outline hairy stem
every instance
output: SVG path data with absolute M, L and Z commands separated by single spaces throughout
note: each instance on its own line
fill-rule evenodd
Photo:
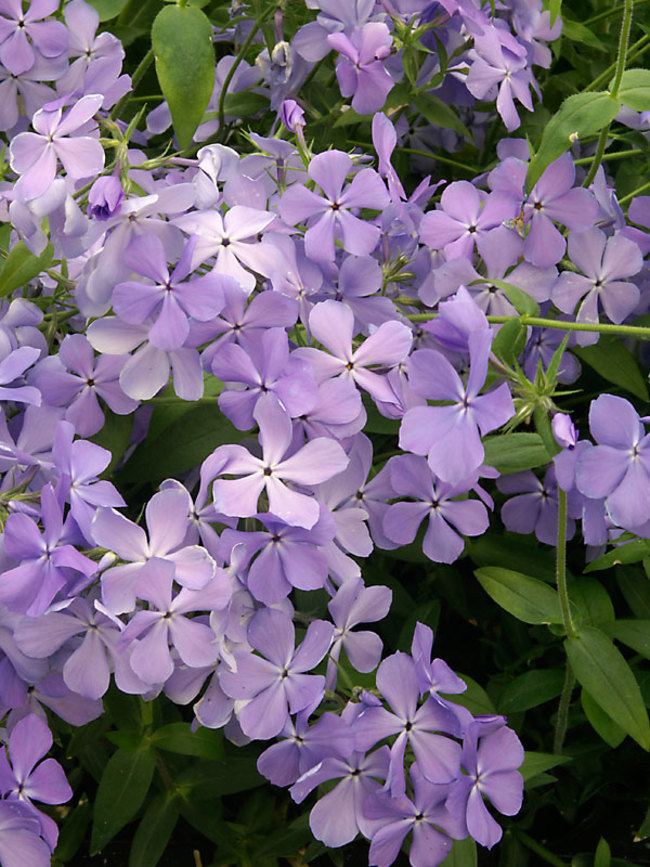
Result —
M 633 0 L 624 0 L 624 5 L 623 18 L 620 31 L 616 67 L 613 81 L 609 89 L 612 96 L 616 97 L 620 89 L 623 74 L 625 67 L 630 33 L 632 21 Z

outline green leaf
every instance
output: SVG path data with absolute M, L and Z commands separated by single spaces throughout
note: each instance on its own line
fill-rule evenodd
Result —
M 500 327 L 492 342 L 492 352 L 500 359 L 509 366 L 512 366 L 523 350 L 527 339 L 527 330 L 518 318 L 512 318 Z
M 607 381 L 617 385 L 645 401 L 649 399 L 646 381 L 640 370 L 636 360 L 622 342 L 615 335 L 601 335 L 598 343 L 584 347 L 575 347 L 572 351 Z
M 574 135 L 580 138 L 599 132 L 613 120 L 620 108 L 620 101 L 611 97 L 609 93 L 603 91 L 575 94 L 567 98 L 546 126 L 539 146 L 529 165 L 526 181 L 527 187 L 530 191 L 540 178 L 547 167 L 569 149 Z
M 562 755 L 541 753 L 532 751 L 526 751 L 524 761 L 519 770 L 525 781 L 529 780 L 560 764 L 563 764 L 572 760 L 571 757 Z
M 140 730 L 121 730 L 106 733 L 106 737 L 110 742 L 119 747 L 130 752 L 136 752 L 142 749 L 148 742 Z
M 439 127 L 452 129 L 460 135 L 465 137 L 472 141 L 472 136 L 470 132 L 453 109 L 445 102 L 431 93 L 421 93 L 415 97 L 414 104 L 423 116 L 431 123 Z
M 91 817 L 91 804 L 86 801 L 80 803 L 67 815 L 62 823 L 54 855 L 59 861 L 64 862 L 71 860 L 77 853 L 85 837 Z
M 90 855 L 98 853 L 136 814 L 143 802 L 149 789 L 155 768 L 155 753 L 150 750 L 143 750 L 134 753 L 123 749 L 118 749 L 109 760 L 99 783 L 94 804 L 93 824 L 90 847 Z
M 583 577 L 575 580 L 569 585 L 569 595 L 571 602 L 575 605 L 578 615 L 584 622 L 595 626 L 604 627 L 613 624 L 615 617 L 614 607 L 606 590 L 596 579 Z
M 105 448 L 111 452 L 111 461 L 102 474 L 102 478 L 107 478 L 120 460 L 129 446 L 130 442 L 134 419 L 134 414 L 120 415 L 105 409 L 105 421 L 101 430 L 89 439 L 94 443 Z
M 607 631 L 610 636 L 621 642 L 643 656 L 650 659 L 650 620 L 617 620 L 611 624 Z
M 615 750 L 626 737 L 625 731 L 616 723 L 611 718 L 595 701 L 588 691 L 583 689 L 581 692 L 581 704 L 588 721 L 594 730 L 606 744 Z
M 266 836 L 264 840 L 252 853 L 252 860 L 254 864 L 260 864 L 264 858 L 279 858 L 293 855 L 308 844 L 314 838 L 309 826 L 309 818 L 307 814 L 299 817 L 285 827 L 281 826 Z
M 649 560 L 645 559 L 643 563 L 646 574 L 635 566 L 625 568 L 621 566 L 616 566 L 615 573 L 617 583 L 628 605 L 635 616 L 640 619 L 650 619 L 650 574 L 646 566 Z
M 496 567 L 485 567 L 478 569 L 474 573 L 483 587 L 495 602 L 518 619 L 530 624 L 539 624 L 562 623 L 562 619 L 557 592 L 542 581 L 514 571 Z
M 184 149 L 190 145 L 194 133 L 201 122 L 213 91 L 215 80 L 215 62 L 212 41 L 212 28 L 209 20 L 201 10 L 192 6 L 169 5 L 160 10 L 154 21 L 151 34 L 157 77 L 170 110 L 174 128 L 180 147 Z
M 496 709 L 494 704 L 485 690 L 472 678 L 464 674 L 459 673 L 458 676 L 465 682 L 467 687 L 466 691 L 460 694 L 446 695 L 448 700 L 465 708 L 475 715 L 480 714 L 496 714 Z
M 216 797 L 254 789 L 265 784 L 265 779 L 258 773 L 256 761 L 258 757 L 242 756 L 228 754 L 224 762 L 206 761 L 194 764 L 185 771 L 178 775 L 177 784 L 191 787 L 193 797 L 200 798 Z
M 49 242 L 45 249 L 39 256 L 35 256 L 22 241 L 18 241 L 12 248 L 4 261 L 0 274 L 0 297 L 6 297 L 14 291 L 25 286 L 33 279 L 52 264 L 54 248 Z
M 641 561 L 650 554 L 650 540 L 644 539 L 635 539 L 633 541 L 617 546 L 602 556 L 593 561 L 585 567 L 584 572 L 588 573 L 607 569 L 616 564 L 628 564 Z
M 99 14 L 99 21 L 102 22 L 113 19 L 119 15 L 125 7 L 128 0 L 87 0 L 90 4 Z
M 162 856 L 174 830 L 179 816 L 179 807 L 176 795 L 168 792 L 154 796 L 150 802 L 134 835 L 128 863 L 129 867 L 155 867 Z
M 468 540 L 467 549 L 472 559 L 477 566 L 498 566 L 535 577 L 551 584 L 555 583 L 555 568 L 554 551 L 546 546 L 537 545 L 530 539 L 513 533 L 502 537 L 485 534 L 481 537 Z
M 650 108 L 650 69 L 632 68 L 624 71 L 618 93 L 618 97 L 625 106 L 636 111 L 648 111 Z
M 453 842 L 452 848 L 448 856 L 442 863 L 441 867 L 476 867 L 478 860 L 476 844 L 473 838 L 469 837 L 463 840 L 457 840 Z
M 497 712 L 506 715 L 536 707 L 560 695 L 564 682 L 564 671 L 556 669 L 545 670 L 541 669 L 522 674 L 509 683 L 501 693 L 497 701 Z
M 610 867 L 611 861 L 611 850 L 606 840 L 601 837 L 596 850 L 594 862 L 594 867 Z
M 396 435 L 399 433 L 400 421 L 397 419 L 390 419 L 380 414 L 374 401 L 365 391 L 362 396 L 363 403 L 367 416 L 367 421 L 364 430 L 367 433 L 384 434 L 391 434 Z
M 246 117 L 254 115 L 269 108 L 270 102 L 266 96 L 248 91 L 242 91 L 227 94 L 224 99 L 224 110 L 225 114 L 235 117 Z
M 194 404 L 185 402 L 183 411 L 156 436 L 152 436 L 138 447 L 118 475 L 119 480 L 132 482 L 155 481 L 180 474 L 200 464 L 219 445 L 238 442 L 243 436 L 221 412 L 216 403 Z
M 211 759 L 218 760 L 223 758 L 223 739 L 220 731 L 200 727 L 197 731 L 193 732 L 189 723 L 180 722 L 166 725 L 156 730 L 151 737 L 151 741 L 154 746 L 167 751 L 184 755 L 195 756 Z
M 577 21 L 571 20 L 563 15 L 563 21 L 562 36 L 572 41 L 584 44 L 598 51 L 607 51 L 607 47 L 603 43 L 593 32 L 589 27 Z
M 548 452 L 539 434 L 517 432 L 488 437 L 483 441 L 485 452 L 484 463 L 494 467 L 502 474 L 507 474 L 546 465 L 550 459 Z
M 619 726 L 645 749 L 650 749 L 650 724 L 641 692 L 633 673 L 625 659 L 606 635 L 595 627 L 585 626 L 576 637 L 566 639 L 564 645 L 571 665 L 578 680 L 596 702 Z

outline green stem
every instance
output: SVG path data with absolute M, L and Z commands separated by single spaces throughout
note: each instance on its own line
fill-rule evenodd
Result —
M 595 15 L 588 19 L 582 22 L 585 26 L 589 27 L 594 24 L 611 17 L 618 15 L 623 10 L 619 7 L 606 10 L 605 11 Z M 639 7 L 650 1 L 650 0 L 637 0 L 632 4 L 635 8 Z
M 558 513 L 556 559 L 555 575 L 563 624 L 566 633 L 569 638 L 575 637 L 576 631 L 571 614 L 566 572 L 566 544 L 567 522 L 567 493 L 558 487 Z
M 558 755 L 562 754 L 564 742 L 568 725 L 569 708 L 575 683 L 575 676 L 567 658 L 565 673 L 565 679 L 558 707 L 554 736 L 553 748 L 553 752 Z
M 474 174 L 480 171 L 480 168 L 454 160 L 450 158 L 442 156 L 436 153 L 414 149 L 401 147 L 397 147 L 395 152 L 401 152 L 421 156 L 460 168 L 466 171 Z
M 537 855 L 548 864 L 554 865 L 554 867 L 567 867 L 564 861 L 559 858 L 527 834 L 519 829 L 512 829 L 517 839 L 531 851 Z
M 594 180 L 596 173 L 602 162 L 604 156 L 611 124 L 607 124 L 601 131 L 598 140 L 596 151 L 592 159 L 591 166 L 585 179 L 582 186 L 587 189 Z
M 628 194 L 624 196 L 619 199 L 619 204 L 622 205 L 626 203 L 635 197 L 641 194 L 650 188 L 650 182 L 647 182 L 640 187 L 634 190 Z
M 223 140 L 224 119 L 225 113 L 224 109 L 226 96 L 231 82 L 237 69 L 244 58 L 244 56 L 254 39 L 260 29 L 260 22 L 256 21 L 247 38 L 236 57 L 224 80 L 219 98 L 218 109 L 219 137 Z
M 632 148 L 608 154 L 604 154 L 602 158 L 603 161 L 613 161 L 623 159 L 640 154 L 645 154 L 645 151 L 636 148 Z M 574 160 L 574 165 L 585 165 L 591 163 L 594 157 L 585 157 Z
M 491 315 L 487 316 L 488 322 L 496 324 L 504 324 L 517 317 L 522 325 L 550 328 L 567 331 L 579 331 L 601 333 L 608 333 L 643 339 L 650 339 L 650 327 L 617 325 L 605 323 L 587 323 L 569 322 L 547 319 L 523 314 L 519 317 L 507 316 L 497 316 Z M 423 313 L 421 314 L 405 314 L 406 318 L 413 322 L 425 322 L 434 319 L 439 314 Z
M 584 89 L 584 91 L 590 91 L 598 89 L 602 85 L 606 83 L 614 74 L 617 67 L 617 61 L 608 67 L 588 85 Z M 634 58 L 645 49 L 650 42 L 650 36 L 644 35 L 628 49 L 628 62 Z
M 613 82 L 609 89 L 610 93 L 613 97 L 617 97 L 619 92 L 625 67 L 627 53 L 632 20 L 633 0 L 624 0 L 624 9 L 619 41 L 615 73 Z

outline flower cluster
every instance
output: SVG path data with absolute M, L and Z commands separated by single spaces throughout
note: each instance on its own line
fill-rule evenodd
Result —
M 522 294 L 557 321 L 619 324 L 646 310 L 647 200 L 635 200 L 630 227 L 615 208 L 603 174 L 588 189 L 579 185 L 569 152 L 550 164 L 530 192 L 524 188 L 529 155 L 525 140 L 505 139 L 492 172 L 446 185 L 435 203 L 428 178 L 409 197 L 391 159 L 406 132 L 380 112 L 372 120 L 375 155 L 331 149 L 313 155 L 305 141 L 309 126 L 292 97 L 317 62 L 334 50 L 340 92 L 358 114 L 378 113 L 400 75 L 408 23 L 445 44 L 453 62 L 442 70 L 434 41 L 420 76 L 446 98 L 493 100 L 509 132 L 520 125 L 513 99 L 531 110 L 532 65 L 550 65 L 547 45 L 561 30 L 539 3 L 498 3 L 498 16 L 464 2 L 310 0 L 318 15 L 251 68 L 228 55 L 217 63 L 214 97 L 194 138 L 204 142 L 218 131 L 220 87 L 266 93 L 297 141 L 250 133 L 250 153 L 208 142 L 193 159 L 147 159 L 142 149 L 169 124 L 164 103 L 149 116 L 147 132 L 129 130 L 108 112 L 130 88 L 118 39 L 97 31 L 98 14 L 82 0 L 68 2 L 59 21 L 52 4 L 35 0 L 28 7 L 0 0 L 0 127 L 7 135 L 9 165 L 0 188 L 0 208 L 11 249 L 48 262 L 0 306 L 0 504 L 3 532 L 0 554 L 0 709 L 7 717 L 9 758 L 0 759 L 0 863 L 48 864 L 57 831 L 30 799 L 59 804 L 71 795 L 58 764 L 43 757 L 51 744 L 42 706 L 76 726 L 98 717 L 111 680 L 123 693 L 193 705 L 194 726 L 223 729 L 234 742 L 281 738 L 260 756 L 259 771 L 300 802 L 325 780 L 340 780 L 310 812 L 313 834 L 329 846 L 342 846 L 360 833 L 370 840 L 370 865 L 389 867 L 409 833 L 413 867 L 441 864 L 454 841 L 470 837 L 491 848 L 502 835 L 483 798 L 506 816 L 518 812 L 522 796 L 522 745 L 502 716 L 475 716 L 444 696 L 462 693 L 464 684 L 441 659 L 431 660 L 432 630 L 418 623 L 411 651 L 384 658 L 378 634 L 356 627 L 386 618 L 391 590 L 364 583 L 360 559 L 416 541 L 431 562 L 451 564 L 489 527 L 497 469 L 490 465 L 484 437 L 533 414 L 521 394 L 553 367 L 563 383 L 576 379 L 580 363 L 552 329 L 527 329 L 510 366 L 504 363 L 501 331 L 488 317 L 513 315 Z M 565 448 L 541 482 L 533 472 L 499 478 L 504 526 L 554 544 L 556 484 L 569 493 L 570 531 L 581 521 L 586 543 L 600 546 L 623 529 L 650 538 L 648 435 L 631 403 L 603 394 L 591 406 L 593 446 L 564 429 Z M 171 402 L 214 400 L 233 433 L 180 479 L 167 479 L 144 505 L 144 528 L 105 471 L 117 455 L 90 440 L 114 416 L 135 417 L 129 451 L 146 437 L 151 405 L 163 393 Z M 355 695 L 337 716 L 328 703 L 345 659 L 360 674 L 376 671 L 377 690 Z M 401 452 L 378 455 L 368 418 L 380 418 Z M 322 617 L 300 612 L 294 591 L 320 591 Z M 108 169 L 102 130 L 117 155 Z M 575 342 L 587 347 L 598 335 L 583 330 Z

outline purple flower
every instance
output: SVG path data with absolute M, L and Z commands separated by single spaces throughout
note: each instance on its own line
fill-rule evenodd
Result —
M 29 807 L 41 824 L 42 833 L 51 849 L 55 848 L 58 836 L 58 829 L 55 821 L 33 806 L 32 800 L 50 804 L 60 804 L 69 800 L 73 794 L 60 765 L 54 758 L 49 758 L 37 764 L 48 752 L 54 742 L 46 722 L 38 715 L 30 714 L 15 724 L 9 735 L 8 753 L 12 764 L 7 759 L 6 751 L 3 747 L 0 754 L 0 790 L 3 796 L 11 801 L 17 800 Z
M 451 402 L 447 405 L 409 408 L 402 421 L 400 432 L 400 447 L 421 455 L 428 455 L 429 465 L 434 473 L 445 482 L 455 485 L 472 475 L 484 461 L 484 451 L 480 436 L 503 425 L 515 412 L 507 384 L 503 383 L 491 392 L 483 395 L 478 394 L 486 378 L 492 334 L 488 331 L 473 332 L 469 337 L 470 369 L 467 387 L 463 385 L 459 375 L 448 360 L 436 350 L 417 350 L 409 361 L 410 383 L 415 392 L 430 400 Z
M 448 186 L 441 195 L 440 210 L 431 211 L 423 216 L 420 226 L 420 239 L 434 250 L 443 249 L 448 259 L 459 257 L 471 258 L 476 241 L 487 232 L 514 218 L 518 209 L 518 203 L 513 197 L 500 192 L 485 194 L 468 181 L 456 181 Z
M 0 601 L 12 610 L 31 615 L 37 615 L 44 612 L 59 592 L 72 588 L 80 579 L 80 574 L 86 580 L 96 572 L 97 565 L 78 551 L 73 545 L 64 543 L 70 528 L 70 516 L 63 520 L 63 511 L 50 484 L 45 486 L 41 491 L 41 513 L 43 528 L 42 534 L 35 521 L 24 513 L 12 513 L 7 519 L 5 526 L 4 548 L 8 556 L 20 561 L 19 565 L 2 573 L 0 584 Z
M 167 255 L 161 240 L 154 234 L 141 234 L 133 239 L 124 253 L 124 261 L 128 267 L 152 281 L 154 284 L 131 281 L 120 283 L 114 289 L 112 301 L 114 312 L 125 322 L 131 324 L 142 324 L 157 312 L 155 321 L 148 331 L 149 340 L 153 346 L 166 351 L 179 350 L 185 343 L 191 331 L 188 316 L 201 322 L 212 320 L 224 306 L 222 287 L 223 279 L 216 275 L 206 275 L 183 283 L 192 271 L 191 262 L 199 237 L 193 235 L 186 245 L 176 266 L 170 276 L 167 265 Z
M 590 430 L 598 445 L 579 454 L 576 466 L 576 484 L 579 491 L 589 498 L 596 499 L 606 498 L 606 509 L 616 526 L 634 530 L 650 519 L 650 498 L 648 494 L 650 483 L 650 434 L 646 435 L 642 421 L 633 406 L 626 399 L 608 394 L 603 394 L 591 403 L 589 415 Z
M 452 785 L 446 804 L 451 814 L 458 819 L 465 818 L 470 835 L 482 845 L 491 848 L 501 839 L 502 831 L 487 809 L 482 796 L 487 798 L 499 812 L 509 816 L 516 814 L 520 810 L 523 793 L 523 778 L 516 769 L 523 763 L 524 750 L 515 732 L 505 726 L 505 718 L 495 717 L 477 717 L 469 727 L 464 739 L 461 764 L 465 772 Z
M 327 605 L 336 628 L 328 662 L 327 677 L 327 686 L 331 691 L 336 687 L 336 664 L 339 660 L 341 649 L 344 649 L 351 664 L 359 672 L 370 672 L 376 667 L 381 657 L 382 641 L 375 633 L 367 630 L 351 631 L 353 627 L 360 623 L 381 621 L 386 617 L 392 600 L 392 592 L 388 587 L 380 586 L 365 587 L 361 578 L 351 578 L 342 584 L 334 597 Z
M 380 790 L 378 779 L 385 780 L 388 771 L 389 759 L 388 747 L 384 746 L 367 755 L 358 751 L 345 758 L 330 756 L 324 758 L 304 773 L 291 788 L 290 793 L 295 802 L 301 803 L 308 794 L 321 784 L 330 780 L 340 780 L 333 789 L 319 799 L 310 814 L 310 827 L 315 837 L 331 847 L 342 846 L 352 841 L 360 833 L 370 839 L 376 824 L 365 815 L 364 806 L 369 797 Z M 349 705 L 342 713 L 343 718 L 353 723 L 353 716 L 348 710 L 359 705 Z
M 235 652 L 236 671 L 220 670 L 220 683 L 225 693 L 234 699 L 247 700 L 237 716 L 242 729 L 247 736 L 254 739 L 268 739 L 279 734 L 287 723 L 289 713 L 293 714 L 314 705 L 324 693 L 324 676 L 304 673 L 312 670 L 321 660 L 330 646 L 333 628 L 331 624 L 320 620 L 312 622 L 309 626 L 302 644 L 295 648 L 295 631 L 290 616 L 277 609 L 265 608 L 255 614 L 249 623 L 247 636 L 249 644 L 260 656 L 247 652 Z
M 574 231 L 584 231 L 592 227 L 598 218 L 600 210 L 593 193 L 580 187 L 574 189 L 575 169 L 571 155 L 567 153 L 549 165 L 533 189 L 524 206 L 524 214 L 530 221 L 530 227 L 525 240 L 524 248 L 526 260 L 539 267 L 546 268 L 557 263 L 563 256 L 565 249 L 565 240 L 552 221 L 556 220 Z M 525 176 L 525 165 L 521 163 L 521 181 Z
M 51 867 L 51 848 L 41 837 L 42 830 L 40 821 L 29 809 L 26 804 L 20 802 L 2 800 L 0 804 L 0 864 L 4 867 L 24 867 L 28 864 L 32 867 Z
M 257 513 L 259 497 L 263 490 L 267 491 L 270 512 L 291 525 L 311 529 L 319 518 L 319 507 L 317 501 L 308 495 L 289 488 L 281 482 L 285 480 L 300 485 L 312 485 L 324 481 L 341 472 L 347 467 L 349 461 L 340 445 L 332 440 L 321 437 L 311 441 L 290 456 L 286 456 L 292 440 L 291 421 L 275 397 L 269 394 L 264 396 L 258 401 L 254 414 L 260 428 L 260 438 L 263 454 L 262 459 L 252 456 L 244 447 L 236 445 L 221 446 L 213 454 L 223 459 L 220 475 L 235 475 L 244 477 L 236 480 L 217 479 L 212 487 L 215 509 L 228 516 L 251 517 Z
M 172 675 L 174 666 L 170 645 L 175 649 L 181 662 L 192 668 L 206 667 L 216 663 L 217 651 L 214 632 L 208 625 L 185 616 L 188 612 L 222 609 L 228 604 L 231 594 L 230 583 L 224 570 L 217 570 L 215 576 L 199 590 L 184 588 L 172 597 L 172 588 L 175 577 L 175 566 L 171 561 L 154 558 L 149 559 L 139 571 L 135 584 L 136 595 L 149 603 L 149 609 L 136 612 L 122 634 L 122 645 L 129 653 L 129 663 L 136 675 L 147 684 L 162 684 Z
M 571 232 L 568 241 L 568 250 L 571 260 L 586 276 L 566 270 L 560 274 L 552 293 L 552 302 L 563 312 L 573 314 L 575 306 L 581 301 L 576 317 L 576 322 L 599 323 L 599 305 L 601 304 L 612 323 L 619 324 L 636 309 L 640 296 L 640 291 L 636 285 L 624 279 L 638 273 L 643 266 L 643 258 L 637 244 L 620 234 L 608 238 L 601 230 L 595 228 L 579 233 Z M 583 346 L 597 341 L 598 334 L 577 334 L 577 342 Z
M 412 831 L 412 837 L 409 853 L 409 863 L 414 867 L 436 867 L 449 855 L 453 839 L 464 839 L 467 835 L 467 828 L 464 819 L 452 817 L 444 802 L 449 790 L 449 786 L 430 783 L 422 774 L 416 761 L 411 767 L 410 773 L 413 786 L 413 800 L 404 795 L 391 798 L 387 792 L 376 792 L 365 801 L 364 810 L 367 817 L 377 823 L 372 835 L 369 856 L 370 867 L 389 867 L 394 862 L 407 835 Z
M 68 176 L 74 181 L 99 175 L 104 169 L 104 152 L 99 140 L 87 134 L 96 126 L 89 123 L 104 99 L 98 95 L 89 95 L 81 98 L 63 115 L 61 107 L 50 110 L 44 108 L 36 112 L 32 121 L 36 133 L 28 132 L 20 133 L 12 139 L 10 150 L 10 161 L 12 169 L 21 175 L 16 185 L 16 192 L 25 199 L 33 199 L 43 194 L 55 179 L 58 160 L 62 163 Z
M 384 376 L 368 367 L 378 367 L 391 368 L 405 360 L 412 345 L 412 332 L 408 326 L 394 319 L 383 323 L 357 349 L 353 349 L 354 325 L 354 314 L 346 304 L 332 300 L 327 300 L 314 306 L 309 319 L 312 336 L 327 349 L 329 353 L 311 348 L 300 349 L 297 354 L 311 362 L 318 382 L 336 376 L 350 380 L 368 392 L 376 400 L 388 403 L 396 403 L 397 399 L 390 385 Z
M 355 175 L 351 183 L 344 190 L 344 184 L 353 166 L 351 156 L 335 149 L 317 155 L 311 160 L 308 170 L 309 177 L 321 187 L 324 197 L 296 183 L 283 194 L 279 207 L 282 219 L 291 225 L 307 221 L 311 223 L 305 234 L 305 249 L 308 256 L 316 261 L 333 261 L 335 257 L 334 235 L 340 235 L 345 250 L 355 255 L 369 255 L 374 249 L 380 237 L 380 228 L 353 215 L 350 209 L 363 208 L 381 209 L 389 205 L 390 197 L 379 175 L 372 168 L 363 169 Z
M 502 476 L 497 482 L 497 486 L 503 494 L 516 494 L 501 507 L 501 517 L 507 530 L 523 534 L 534 533 L 538 540 L 544 544 L 553 545 L 557 544 L 558 494 L 554 468 L 551 463 L 546 473 L 543 482 L 530 470 Z M 567 537 L 571 539 L 575 531 L 575 521 L 570 516 L 567 521 Z M 569 512 L 573 514 L 575 502 Z
M 97 433 L 104 426 L 105 416 L 97 397 L 102 398 L 112 411 L 120 415 L 130 414 L 136 407 L 138 403 L 125 394 L 117 381 L 129 356 L 117 355 L 95 357 L 93 349 L 87 338 L 81 334 L 68 334 L 62 341 L 58 354 L 46 357 L 34 369 L 29 379 L 45 396 L 47 403 L 54 406 L 66 406 L 65 419 L 73 424 L 79 436 L 88 437 Z
M 391 482 L 396 495 L 413 497 L 414 502 L 400 502 L 388 507 L 383 520 L 383 531 L 391 541 L 404 545 L 414 541 L 420 523 L 428 516 L 428 523 L 423 542 L 423 552 L 434 562 L 452 563 L 460 556 L 464 548 L 464 541 L 459 533 L 471 536 L 482 535 L 489 525 L 488 513 L 483 503 L 469 499 L 454 499 L 467 493 L 476 480 L 469 478 L 457 485 L 452 485 L 436 478 L 424 458 L 413 455 L 400 455 L 391 460 Z
M 64 54 L 68 46 L 68 31 L 62 23 L 54 20 L 44 21 L 40 20 L 56 12 L 58 8 L 58 0 L 32 0 L 27 11 L 24 12 L 21 0 L 0 0 L 0 61 L 14 76 L 29 71 L 38 59 L 38 53 L 47 58 L 56 58 Z
M 366 750 L 385 738 L 398 735 L 391 748 L 390 766 L 385 788 L 394 796 L 399 796 L 405 793 L 404 758 L 407 744 L 411 747 L 422 772 L 431 783 L 449 783 L 457 778 L 460 766 L 460 746 L 441 731 L 457 736 L 461 729 L 456 715 L 431 698 L 418 708 L 420 691 L 415 662 L 407 653 L 398 652 L 385 659 L 378 668 L 376 681 L 378 688 L 391 708 L 393 713 L 378 705 L 365 708 L 354 723 L 358 749 Z
M 349 36 L 342 32 L 333 33 L 326 37 L 330 46 L 340 53 L 335 68 L 342 96 L 347 97 L 352 96 L 352 109 L 360 114 L 373 114 L 381 109 L 389 92 L 393 86 L 393 80 L 381 61 L 390 56 L 392 45 L 392 37 L 386 24 L 379 22 L 370 22 L 351 32 Z

